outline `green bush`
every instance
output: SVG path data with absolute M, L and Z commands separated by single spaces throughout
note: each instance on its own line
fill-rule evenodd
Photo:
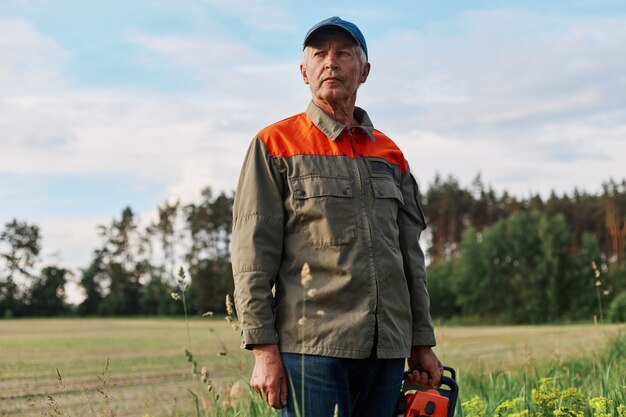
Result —
M 113 316 L 123 314 L 124 311 L 128 302 L 126 296 L 123 294 L 111 293 L 105 297 L 99 305 L 97 311 L 98 315 L 103 316 Z
M 626 322 L 626 291 L 623 291 L 614 298 L 609 307 L 608 315 L 610 321 L 615 322 Z

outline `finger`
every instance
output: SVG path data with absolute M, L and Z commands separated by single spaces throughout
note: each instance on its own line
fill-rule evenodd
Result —
M 409 374 L 408 378 L 410 383 L 421 385 L 426 385 L 427 381 L 423 379 L 423 374 L 425 374 L 425 372 L 418 370 L 414 370 Z
M 259 396 L 263 402 L 267 403 L 267 397 L 266 392 L 262 387 L 260 384 L 257 384 L 252 387 L 254 390 Z
M 443 367 L 440 362 L 437 371 L 439 372 L 434 373 L 433 378 L 433 387 L 438 389 L 441 383 L 441 379 L 443 374 Z
M 276 409 L 278 409 L 282 408 L 280 397 L 280 396 L 275 387 L 272 387 L 267 389 L 267 404 L 272 407 Z
M 280 392 L 281 400 L 281 406 L 284 407 L 287 405 L 288 395 L 288 387 L 287 378 L 286 376 L 282 378 L 281 389 L 281 394 Z
M 420 384 L 425 386 L 429 386 L 429 383 L 430 377 L 429 373 L 425 371 L 421 371 L 420 374 Z

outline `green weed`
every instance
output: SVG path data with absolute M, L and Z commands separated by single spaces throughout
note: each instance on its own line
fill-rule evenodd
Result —
M 559 361 L 533 368 L 521 368 L 508 371 L 485 374 L 471 374 L 462 376 L 459 381 L 462 396 L 460 411 L 461 417 L 523 417 L 527 416 L 536 417 L 623 417 L 626 401 L 626 335 L 621 335 L 610 343 L 606 350 L 577 360 Z

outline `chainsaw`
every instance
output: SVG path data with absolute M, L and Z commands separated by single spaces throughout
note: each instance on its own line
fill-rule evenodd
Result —
M 441 386 L 436 389 L 412 383 L 407 380 L 410 372 L 404 372 L 403 385 L 396 413 L 396 417 L 453 417 L 458 396 L 458 385 L 456 381 L 456 373 L 454 369 L 450 367 L 444 366 L 444 373 L 441 378 Z M 447 372 L 449 376 L 445 374 Z

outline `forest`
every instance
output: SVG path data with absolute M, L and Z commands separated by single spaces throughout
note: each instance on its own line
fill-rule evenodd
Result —
M 626 180 L 607 180 L 598 194 L 577 190 L 559 195 L 553 193 L 546 198 L 536 194 L 523 198 L 497 193 L 477 175 L 468 187 L 462 187 L 457 179 L 437 177 L 419 196 L 428 225 L 423 235 L 428 267 L 428 283 L 433 318 L 476 323 L 534 323 L 588 321 L 626 321 L 626 270 L 625 261 L 626 221 Z M 184 204 L 180 201 L 164 202 L 158 209 L 158 216 L 146 223 L 129 206 L 109 223 L 97 227 L 101 244 L 94 249 L 89 264 L 78 270 L 70 270 L 57 265 L 41 264 L 41 228 L 25 220 L 15 219 L 5 223 L 0 233 L 0 318 L 66 316 L 169 316 L 183 314 L 183 304 L 172 300 L 171 294 L 181 290 L 177 277 L 180 266 L 186 270 L 192 282 L 185 290 L 190 314 L 223 313 L 225 296 L 233 291 L 229 249 L 234 194 L 216 194 L 207 188 L 202 191 L 200 201 Z M 86 298 L 78 305 L 67 304 L 64 287 L 71 280 L 78 282 Z

